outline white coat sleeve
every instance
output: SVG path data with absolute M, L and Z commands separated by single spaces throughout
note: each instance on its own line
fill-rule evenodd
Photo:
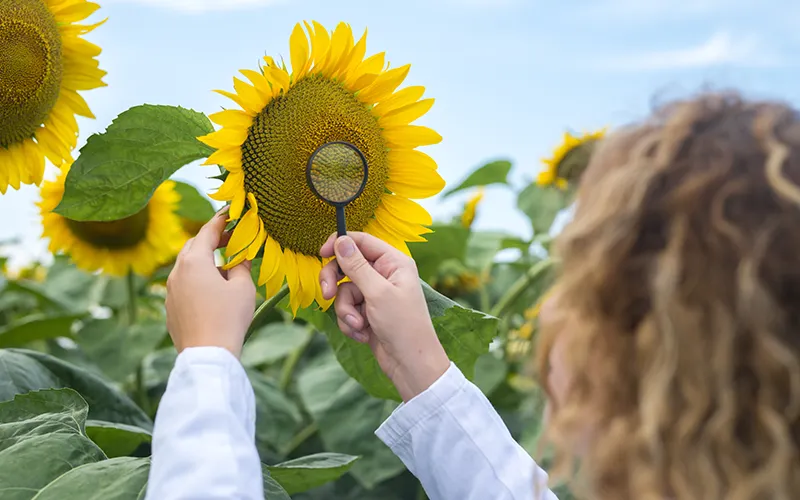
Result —
M 178 356 L 156 415 L 152 446 L 151 466 L 145 500 L 260 500 L 264 499 L 261 463 L 255 444 L 255 400 L 252 387 L 240 362 L 225 349 L 213 347 L 187 348 Z
M 558 500 L 547 487 L 547 475 L 514 440 L 500 417 L 480 390 L 466 379 L 452 362 L 450 367 L 431 387 L 408 402 L 398 407 L 375 433 L 396 454 L 419 480 L 431 500 Z

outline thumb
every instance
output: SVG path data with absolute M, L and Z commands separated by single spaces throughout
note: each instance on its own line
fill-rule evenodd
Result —
M 381 287 L 386 283 L 386 279 L 378 273 L 366 259 L 352 238 L 348 236 L 342 236 L 336 240 L 334 248 L 337 262 L 346 276 L 357 286 L 366 297 L 370 297 Z
M 252 279 L 251 270 L 252 262 L 248 260 L 244 260 L 243 262 L 228 270 L 227 273 L 227 281 L 232 282 L 240 283 L 249 282 L 252 284 Z

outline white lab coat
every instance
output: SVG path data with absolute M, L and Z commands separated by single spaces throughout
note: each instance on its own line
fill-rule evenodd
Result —
M 222 348 L 203 347 L 186 349 L 178 357 L 156 417 L 152 446 L 153 456 L 145 500 L 260 500 L 264 498 L 261 465 L 255 445 L 255 406 L 253 390 L 239 360 Z M 466 379 L 452 363 L 447 372 L 428 389 L 407 403 L 399 406 L 375 433 L 397 455 L 420 481 L 431 500 L 558 500 L 546 487 L 547 475 L 513 439 L 501 419 L 480 390 Z

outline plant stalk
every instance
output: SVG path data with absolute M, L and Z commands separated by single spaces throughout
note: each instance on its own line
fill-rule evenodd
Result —
M 491 310 L 490 314 L 495 317 L 499 318 L 511 308 L 532 283 L 551 268 L 553 264 L 551 257 L 538 262 L 529 268 L 508 290 L 500 299 Z
M 135 276 L 133 272 L 130 270 L 126 278 L 128 299 L 127 306 L 127 317 L 129 325 L 135 324 L 137 319 L 137 300 L 136 291 Z
M 290 384 L 295 370 L 305 351 L 312 341 L 314 335 L 314 331 L 312 328 L 312 332 L 307 341 L 292 352 L 284 362 L 282 366 L 281 374 L 279 384 L 280 389 L 285 392 Z
M 288 285 L 284 284 L 280 290 L 272 297 L 261 304 L 255 312 L 249 328 L 246 334 L 244 341 L 246 343 L 255 331 L 265 323 L 265 319 L 269 314 L 277 305 L 289 292 Z
M 283 450 L 283 455 L 287 456 L 290 454 L 298 447 L 318 431 L 318 427 L 316 422 L 312 422 L 307 426 L 297 433 Z

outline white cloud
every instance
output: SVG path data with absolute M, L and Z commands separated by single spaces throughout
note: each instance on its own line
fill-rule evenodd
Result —
M 608 58 L 600 62 L 600 66 L 607 69 L 630 70 L 654 70 L 700 68 L 715 66 L 761 67 L 772 67 L 781 65 L 781 58 L 763 44 L 758 37 L 750 36 L 732 37 L 728 32 L 718 32 L 704 42 L 696 46 L 680 49 L 657 50 Z
M 174 10 L 197 13 L 203 12 L 244 9 L 248 8 L 281 4 L 286 3 L 287 0 L 113 0 L 119 3 L 133 3 L 156 6 Z

